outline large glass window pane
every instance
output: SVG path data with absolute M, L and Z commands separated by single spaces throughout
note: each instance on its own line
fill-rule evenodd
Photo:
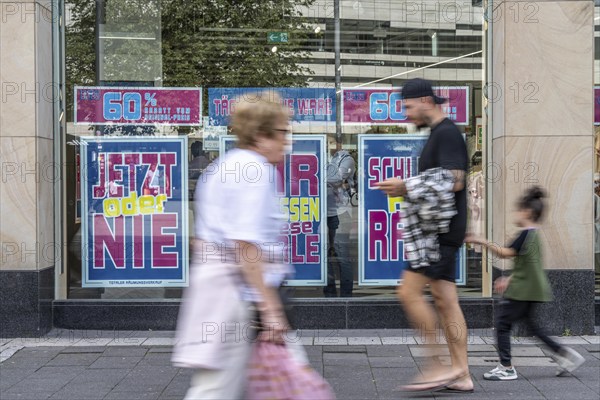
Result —
M 482 35 L 483 11 L 478 1 L 457 4 L 451 9 L 442 1 L 425 1 L 408 10 L 405 3 L 389 0 L 351 2 L 332 0 L 225 1 L 219 0 L 66 0 L 67 139 L 64 154 L 69 176 L 84 172 L 81 166 L 82 137 L 112 138 L 125 136 L 148 145 L 150 138 L 186 138 L 187 194 L 181 198 L 188 212 L 187 232 L 193 237 L 193 193 L 197 178 L 210 162 L 219 156 L 219 137 L 228 133 L 226 128 L 206 119 L 211 106 L 210 90 L 220 88 L 308 88 L 336 92 L 339 100 L 333 109 L 340 113 L 338 124 L 334 114 L 320 122 L 316 116 L 310 121 L 318 106 L 306 102 L 304 122 L 293 124 L 293 134 L 322 136 L 326 147 L 323 163 L 329 187 L 322 199 L 327 205 L 328 212 L 321 222 L 330 228 L 322 236 L 330 265 L 323 261 L 322 272 L 336 288 L 309 284 L 296 287 L 295 297 L 351 296 L 356 297 L 394 297 L 394 284 L 361 284 L 366 251 L 361 250 L 359 238 L 365 233 L 360 192 L 367 166 L 362 165 L 360 135 L 412 135 L 418 133 L 415 127 L 400 118 L 401 111 L 393 109 L 388 115 L 394 117 L 386 124 L 370 119 L 369 110 L 358 107 L 348 121 L 342 116 L 344 95 L 351 88 L 380 91 L 380 95 L 389 96 L 408 79 L 418 77 L 428 78 L 449 93 L 454 89 L 463 94 L 458 107 L 465 112 L 462 116 L 450 107 L 447 114 L 459 119 L 459 129 L 464 133 L 472 166 L 469 175 L 469 220 L 473 231 L 482 230 L 485 184 L 481 170 L 482 94 Z M 122 89 L 142 93 L 139 105 L 152 108 L 157 98 L 141 89 L 195 89 L 201 93 L 203 125 L 159 122 L 153 124 L 95 123 L 83 125 L 74 123 L 75 86 Z M 182 293 L 179 287 L 84 287 L 81 220 L 88 212 L 80 208 L 82 196 L 77 179 L 64 183 L 67 217 L 64 223 L 66 235 L 71 242 L 67 263 L 69 298 L 178 298 Z M 460 286 L 461 295 L 481 296 L 481 249 L 467 245 L 464 250 L 464 279 Z M 121 112 L 135 114 L 135 99 L 120 98 Z M 157 107 L 156 115 L 170 115 L 170 111 Z M 289 91 L 288 95 L 298 103 L 300 98 Z M 229 103 L 219 103 L 219 107 L 229 107 Z

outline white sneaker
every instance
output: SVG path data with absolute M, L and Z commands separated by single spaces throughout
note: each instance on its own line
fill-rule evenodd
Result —
M 484 374 L 484 379 L 489 380 L 499 381 L 510 380 L 514 380 L 518 378 L 515 367 L 512 367 L 509 368 L 499 364 L 496 368 Z
M 585 362 L 585 358 L 580 354 L 571 348 L 565 346 L 560 349 L 558 353 L 554 354 L 554 357 L 552 357 L 556 362 L 558 366 L 556 374 L 558 377 L 566 372 L 572 373 L 578 368 Z

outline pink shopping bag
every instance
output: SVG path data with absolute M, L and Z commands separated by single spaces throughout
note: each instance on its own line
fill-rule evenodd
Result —
M 313 369 L 308 365 L 302 365 L 293 360 L 285 346 L 267 342 L 257 342 L 254 346 L 249 364 L 248 379 L 248 384 L 245 398 L 249 400 L 335 400 L 335 396 L 329 384 Z

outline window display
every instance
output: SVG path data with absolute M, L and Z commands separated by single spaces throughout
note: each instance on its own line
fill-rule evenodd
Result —
M 465 135 L 470 155 L 481 150 L 476 117 L 481 115 L 482 37 L 483 8 L 465 3 L 465 11 L 449 24 L 423 23 L 416 29 L 395 12 L 367 13 L 366 8 L 341 7 L 339 18 L 332 11 L 336 0 L 279 1 L 276 8 L 264 8 L 260 2 L 236 2 L 189 0 L 146 1 L 132 0 L 65 0 L 67 119 L 63 155 L 66 174 L 81 177 L 60 184 L 67 211 L 63 229 L 69 242 L 64 285 L 68 298 L 137 299 L 180 298 L 186 274 L 194 228 L 194 193 L 197 181 L 211 171 L 211 163 L 232 143 L 226 123 L 238 97 L 266 90 L 277 92 L 291 115 L 293 150 L 280 170 L 284 179 L 282 206 L 289 214 L 288 225 L 281 231 L 288 241 L 287 259 L 296 267 L 296 279 L 286 282 L 295 288 L 295 297 L 395 297 L 395 287 L 402 267 L 401 230 L 394 230 L 396 210 L 374 225 L 368 213 L 374 205 L 368 181 L 378 169 L 368 161 L 386 157 L 383 144 L 413 143 L 407 133 L 427 135 L 407 121 L 398 92 L 407 79 L 421 76 L 434 81 L 437 90 L 450 99 L 443 110 Z M 481 252 L 466 246 L 457 259 L 462 295 L 481 295 Z M 483 176 L 479 173 L 469 203 L 472 228 L 483 229 Z M 397 4 L 391 0 L 376 5 L 393 11 Z M 371 261 L 369 243 L 380 253 Z M 379 170 L 388 166 L 382 160 Z

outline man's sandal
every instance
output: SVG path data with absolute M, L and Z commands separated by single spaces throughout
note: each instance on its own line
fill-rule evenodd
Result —
M 461 376 L 453 378 L 448 379 L 444 379 L 431 381 L 417 382 L 406 385 L 401 386 L 394 391 L 400 391 L 406 393 L 432 392 L 436 392 L 454 384 L 463 379 L 465 375 L 461 375 Z

